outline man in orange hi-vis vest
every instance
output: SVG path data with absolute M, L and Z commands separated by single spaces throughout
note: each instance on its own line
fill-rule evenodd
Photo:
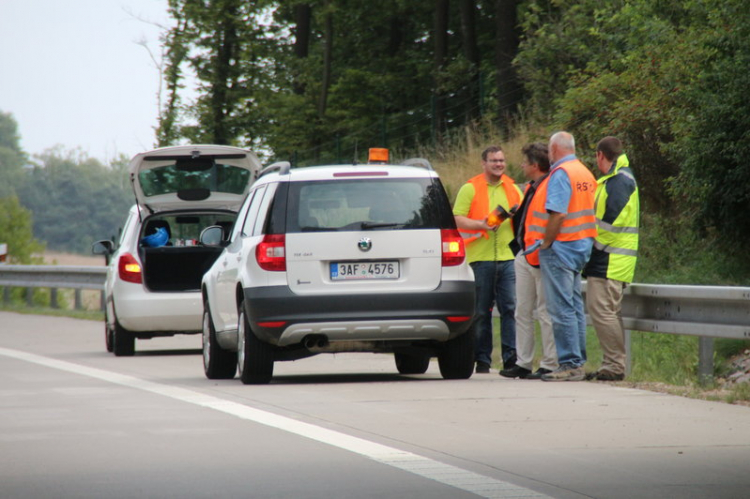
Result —
M 508 369 L 516 365 L 515 324 L 515 286 L 514 255 L 508 244 L 514 239 L 510 217 L 496 226 L 488 215 L 499 206 L 508 211 L 521 203 L 522 193 L 513 180 L 505 174 L 506 164 L 504 153 L 499 146 L 490 146 L 482 152 L 482 173 L 475 176 L 462 186 L 457 195 L 453 211 L 456 224 L 466 243 L 467 259 L 474 273 L 476 289 L 476 307 L 474 331 L 475 337 L 475 360 L 477 373 L 489 373 L 493 347 L 492 308 L 496 303 L 500 316 L 501 355 L 504 369 Z
M 548 312 L 552 321 L 559 366 L 556 370 L 541 376 L 542 381 L 580 381 L 585 379 L 584 365 L 586 361 L 586 320 L 581 290 L 581 272 L 590 256 L 596 235 L 595 200 L 596 180 L 588 168 L 576 158 L 574 137 L 568 132 L 558 132 L 551 136 L 549 147 L 551 167 L 549 176 L 541 182 L 529 206 L 525 223 L 526 237 L 534 242 L 525 252 L 530 254 L 537 249 Z

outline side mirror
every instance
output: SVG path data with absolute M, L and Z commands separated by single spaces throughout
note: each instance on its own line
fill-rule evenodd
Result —
M 109 256 L 114 253 L 114 245 L 112 241 L 108 240 L 101 240 L 96 242 L 92 246 L 92 253 L 98 255 Z
M 200 243 L 206 246 L 221 246 L 223 241 L 223 227 L 216 225 L 210 226 L 202 230 L 199 239 Z

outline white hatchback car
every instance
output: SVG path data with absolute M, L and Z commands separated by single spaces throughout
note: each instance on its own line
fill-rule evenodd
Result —
M 394 353 L 397 370 L 405 375 L 425 373 L 431 357 L 437 356 L 441 373 L 446 378 L 469 378 L 473 368 L 473 339 L 469 331 L 474 312 L 474 279 L 465 259 L 464 243 L 457 230 L 448 199 L 437 175 L 423 159 L 400 166 L 371 164 L 290 169 L 288 163 L 273 165 L 262 172 L 245 201 L 228 241 L 220 241 L 221 228 L 215 227 L 204 230 L 202 241 L 224 249 L 203 279 L 203 353 L 205 374 L 209 379 L 233 378 L 238 367 L 242 383 L 267 383 L 272 379 L 274 362 L 298 359 L 325 352 L 364 351 Z
M 105 255 L 109 265 L 105 286 L 105 337 L 107 349 L 118 356 L 134 355 L 135 340 L 185 333 L 201 332 L 202 308 L 200 289 L 202 276 L 222 251 L 216 247 L 201 246 L 198 241 L 201 231 L 208 226 L 220 226 L 228 235 L 240 207 L 260 169 L 260 162 L 252 152 L 235 147 L 212 145 L 189 145 L 157 149 L 134 156 L 128 168 L 137 203 L 130 210 L 117 245 L 111 240 L 98 241 L 93 247 L 93 253 Z

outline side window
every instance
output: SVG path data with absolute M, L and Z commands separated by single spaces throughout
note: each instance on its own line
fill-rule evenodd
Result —
M 256 191 L 253 190 L 247 194 L 246 199 L 238 213 L 237 217 L 232 229 L 232 233 L 230 237 L 230 241 L 235 241 L 242 230 L 243 224 L 249 208 L 251 204 Z
M 138 215 L 130 212 L 123 227 L 120 231 L 118 242 L 118 247 L 124 244 L 126 237 L 128 237 L 131 226 L 135 223 L 134 220 L 138 219 Z M 135 237 L 139 237 L 136 234 Z
M 247 236 L 252 234 L 252 229 L 260 207 L 267 186 L 264 185 L 255 190 L 246 216 L 242 225 L 241 235 Z
M 270 205 L 276 191 L 278 184 L 270 184 L 267 189 L 262 201 L 260 208 L 252 233 L 252 235 L 258 235 L 262 233 L 262 232 L 269 206 Z

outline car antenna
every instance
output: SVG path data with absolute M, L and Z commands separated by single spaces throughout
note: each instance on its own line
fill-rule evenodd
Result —
M 358 142 L 359 141 L 355 140 L 354 153 L 353 165 L 357 165 L 358 163 L 357 159 L 358 149 Z

